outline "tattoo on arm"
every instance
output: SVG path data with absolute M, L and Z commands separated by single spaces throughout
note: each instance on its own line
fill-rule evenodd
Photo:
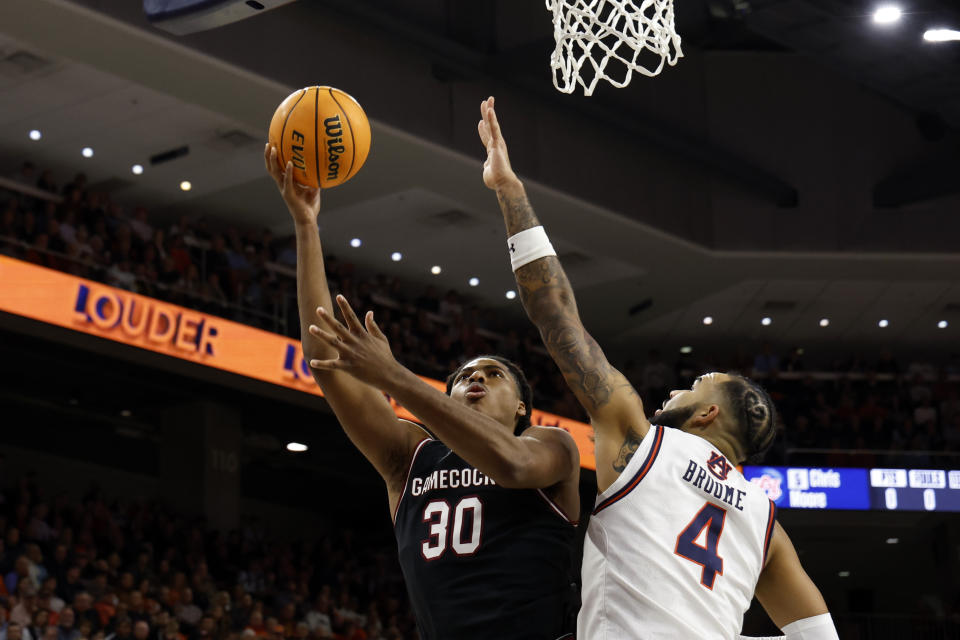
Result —
M 512 236 L 519 232 L 539 225 L 540 223 L 533 210 L 524 192 L 516 195 L 508 195 L 498 190 L 497 197 L 505 220 L 508 236 Z
M 572 288 L 557 257 L 546 257 L 523 266 L 515 272 L 520 298 L 529 317 L 539 330 L 545 345 L 571 388 L 588 412 L 604 406 L 613 395 L 612 375 L 615 371 L 607 361 L 598 344 L 584 329 L 580 320 Z M 498 191 L 497 195 L 509 235 L 537 226 L 539 222 L 527 197 L 522 191 L 506 193 Z
M 620 449 L 617 457 L 612 464 L 614 470 L 618 472 L 623 472 L 635 453 L 639 447 L 641 442 L 641 437 L 637 434 L 635 430 L 631 428 L 628 431 L 625 439 Z
M 588 411 L 604 406 L 614 394 L 610 379 L 614 370 L 607 361 L 600 347 L 582 326 L 575 303 L 572 289 L 557 257 L 547 257 L 520 268 L 515 274 L 521 299 L 530 318 L 539 329 L 545 345 L 570 386 Z

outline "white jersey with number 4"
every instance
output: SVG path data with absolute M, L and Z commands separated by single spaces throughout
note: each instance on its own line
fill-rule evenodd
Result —
M 578 640 L 731 639 L 738 636 L 766 556 L 775 521 L 775 507 L 762 490 L 745 479 L 709 441 L 676 429 L 652 426 L 619 478 L 599 496 L 585 536 L 582 572 L 582 605 L 578 621 Z

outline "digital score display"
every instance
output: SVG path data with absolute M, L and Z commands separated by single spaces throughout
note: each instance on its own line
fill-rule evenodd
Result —
M 742 471 L 747 480 L 763 489 L 779 508 L 900 511 L 933 511 L 960 512 L 960 470 L 825 468 L 801 467 L 745 466 Z
M 945 511 L 960 512 L 960 470 L 946 471 L 942 470 L 898 469 L 878 469 L 871 469 L 869 478 L 871 498 L 874 509 L 883 510 L 916 511 Z

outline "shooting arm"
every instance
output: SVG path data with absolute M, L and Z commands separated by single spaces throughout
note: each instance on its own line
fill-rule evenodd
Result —
M 407 422 L 398 420 L 392 408 L 382 392 L 342 372 L 314 370 L 314 377 L 349 438 L 375 467 L 392 491 L 400 490 L 411 454 L 417 442 L 427 435 L 423 431 Z M 297 260 L 297 290 L 303 351 L 306 359 L 336 357 L 336 352 L 308 331 L 317 307 L 321 306 L 328 310 L 333 308 L 325 273 L 319 230 L 315 220 L 296 222 Z

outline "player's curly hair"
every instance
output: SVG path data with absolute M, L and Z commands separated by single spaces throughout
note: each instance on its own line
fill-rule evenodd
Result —
M 518 393 L 526 408 L 526 414 L 518 417 L 514 433 L 518 435 L 531 426 L 531 417 L 533 405 L 532 398 L 532 389 L 519 365 L 508 359 L 497 355 L 478 355 L 465 361 L 452 373 L 446 378 L 446 394 L 450 396 L 455 381 L 465 366 L 470 362 L 480 358 L 485 358 L 495 360 L 506 367 L 514 379 Z
M 736 374 L 729 374 L 731 379 L 722 383 L 722 388 L 730 404 L 732 414 L 741 427 L 741 441 L 745 455 L 745 462 L 752 464 L 760 463 L 773 443 L 776 435 L 776 410 L 772 400 L 766 390 L 753 380 Z

